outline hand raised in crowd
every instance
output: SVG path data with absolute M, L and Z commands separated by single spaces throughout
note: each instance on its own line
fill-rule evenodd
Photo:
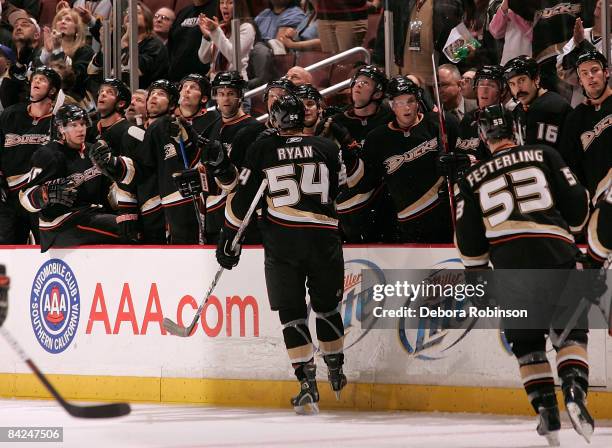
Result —
M 58 2 L 56 6 L 56 13 L 63 9 L 67 8 L 70 9 L 70 5 L 67 0 L 62 0 Z
M 86 25 L 90 24 L 93 18 L 93 15 L 91 9 L 85 6 L 86 7 L 84 7 L 79 6 L 74 8 L 75 10 L 79 15 L 83 21 L 84 24 Z
M 584 27 L 581 18 L 577 18 L 575 22 L 573 36 L 573 38 L 575 45 L 579 45 L 584 39 Z
M 62 44 L 62 37 L 60 32 L 56 30 L 52 30 L 52 29 L 48 27 L 43 27 L 43 36 L 44 46 L 47 51 L 51 52 L 55 49 L 61 48 Z
M 503 1 L 500 7 L 501 7 L 502 11 L 506 14 L 508 13 L 509 9 L 509 0 L 503 0 Z
M 203 36 L 208 39 L 210 40 L 210 31 L 206 25 L 206 20 L 210 20 L 211 19 L 207 19 L 206 15 L 202 14 L 198 17 L 198 25 Z

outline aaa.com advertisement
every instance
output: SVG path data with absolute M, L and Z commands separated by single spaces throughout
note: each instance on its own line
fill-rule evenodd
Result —
M 6 265 L 11 281 L 9 315 L 5 324 L 46 372 L 63 374 L 256 379 L 292 379 L 292 371 L 284 345 L 279 317 L 269 309 L 263 267 L 263 249 L 245 248 L 239 266 L 230 271 L 224 271 L 191 337 L 182 338 L 168 334 L 161 324 L 166 317 L 186 327 L 191 322 L 218 267 L 212 249 L 85 248 L 66 250 L 52 250 L 42 255 L 35 249 L 0 250 L 0 261 Z M 484 330 L 471 328 L 446 330 L 425 317 L 420 325 L 402 327 L 401 320 L 392 328 L 378 329 L 363 321 L 363 309 L 373 305 L 372 289 L 362 288 L 364 270 L 384 284 L 386 269 L 461 269 L 461 264 L 453 248 L 362 247 L 345 249 L 344 295 L 340 310 L 345 328 L 346 371 L 351 381 L 362 382 L 461 385 L 472 385 L 476 374 L 483 386 L 520 386 L 516 365 L 502 332 L 495 329 Z M 592 331 L 589 348 L 592 384 L 606 386 L 606 331 Z M 4 372 L 27 372 L 27 368 L 10 351 L 8 346 L 0 344 L 0 354 L 6 361 L 1 368 Z M 315 336 L 314 316 L 311 312 L 310 327 Z

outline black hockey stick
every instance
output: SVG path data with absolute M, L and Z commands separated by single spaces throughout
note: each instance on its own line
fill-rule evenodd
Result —
M 17 341 L 5 328 L 0 327 L 0 332 L 7 342 L 19 356 L 23 362 L 25 362 L 47 389 L 65 410 L 73 417 L 93 419 L 98 418 L 108 418 L 124 416 L 130 413 L 131 409 L 129 403 L 115 403 L 98 405 L 84 406 L 75 405 L 67 402 L 54 387 L 43 373 L 38 368 L 35 363 L 31 360 Z
M 224 270 L 223 266 L 219 266 L 212 282 L 207 290 L 201 303 L 190 325 L 186 327 L 179 325 L 168 318 L 163 318 L 163 325 L 166 330 L 173 335 L 182 337 L 186 337 L 190 336 L 198 321 L 205 305 L 217 284 Z M 267 179 L 264 179 L 259 188 L 232 242 L 231 248 L 232 252 L 238 245 L 241 238 L 247 227 L 260 199 L 264 193 L 268 183 Z
M 206 197 L 201 194 L 199 195 L 202 200 L 204 204 L 204 212 L 201 211 L 196 196 L 192 196 L 193 203 L 199 230 L 198 233 L 198 241 L 200 245 L 206 244 Z M 179 147 L 184 164 L 185 170 L 189 169 L 189 163 L 186 154 L 184 141 L 179 130 L 179 135 L 178 139 Z

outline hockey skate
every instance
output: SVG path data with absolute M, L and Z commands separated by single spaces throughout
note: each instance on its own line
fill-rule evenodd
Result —
M 560 426 L 560 418 L 559 411 L 557 406 L 547 407 L 540 406 L 538 409 L 539 417 L 539 422 L 537 428 L 538 434 L 546 438 L 549 446 L 554 447 L 560 446 L 559 436 Z
M 304 371 L 306 378 L 300 381 L 300 391 L 297 396 L 296 396 L 291 399 L 291 403 L 293 406 L 296 413 L 300 415 L 313 415 L 319 412 L 318 402 L 319 400 L 319 395 L 316 382 L 316 365 L 313 364 L 304 366 Z
M 594 421 L 586 407 L 586 396 L 583 390 L 579 385 L 572 381 L 562 385 L 562 389 L 564 396 L 567 411 L 575 431 L 579 434 L 589 443 L 594 430 Z
M 335 394 L 337 400 L 340 400 L 340 394 L 341 390 L 345 387 L 347 383 L 347 379 L 342 370 L 342 367 L 344 359 L 344 354 L 340 353 L 341 354 L 327 355 L 324 356 L 324 360 L 328 368 L 328 379 L 331 387 Z

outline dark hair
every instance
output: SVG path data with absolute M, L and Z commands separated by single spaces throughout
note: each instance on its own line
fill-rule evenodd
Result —
M 141 9 L 144 18 L 145 32 L 147 35 L 151 35 L 153 32 L 153 13 L 149 7 L 145 5 L 142 1 L 138 1 L 138 5 Z

